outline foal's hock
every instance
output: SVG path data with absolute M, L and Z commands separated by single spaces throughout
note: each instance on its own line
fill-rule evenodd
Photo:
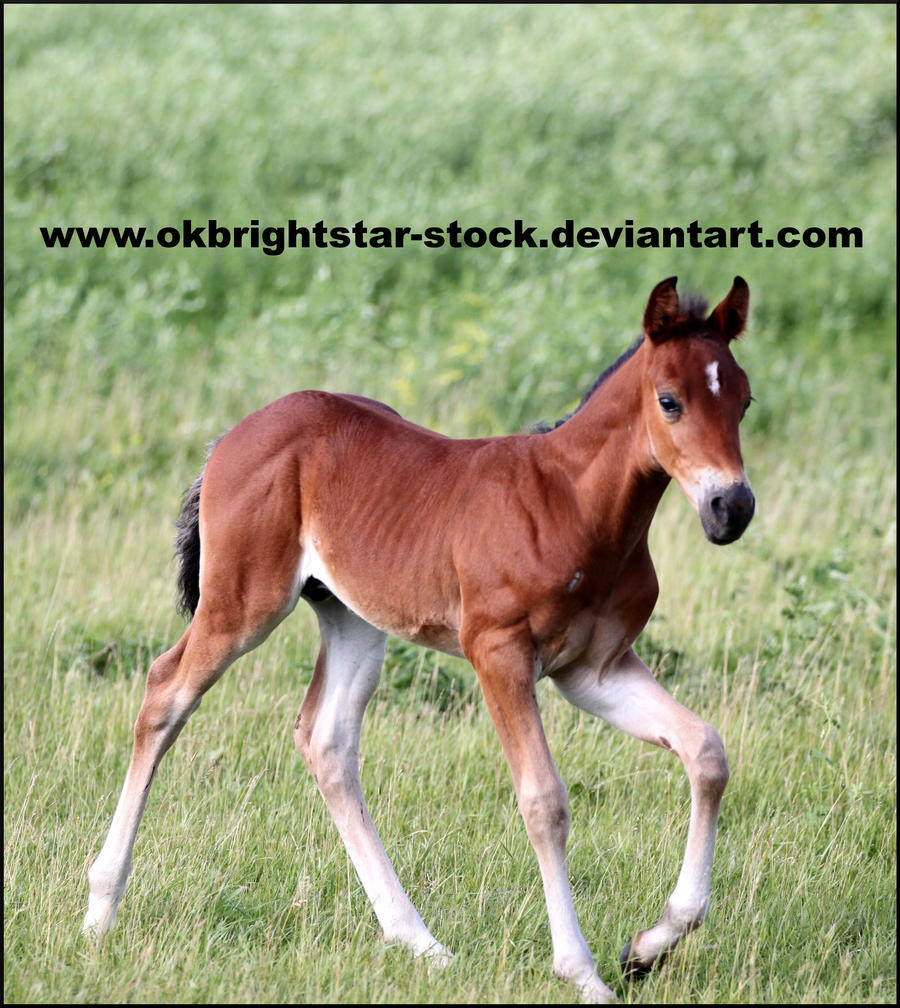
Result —
M 434 938 L 402 888 L 369 815 L 360 785 L 358 755 L 361 720 L 379 678 L 387 633 L 467 658 L 474 666 L 510 768 L 520 811 L 540 866 L 551 930 L 554 970 L 590 1001 L 612 1001 L 579 928 L 570 891 L 565 850 L 569 824 L 567 795 L 545 739 L 534 686 L 547 676 L 570 702 L 632 735 L 675 752 L 684 764 L 692 793 L 684 864 L 658 924 L 636 933 L 621 955 L 627 974 L 646 972 L 707 916 L 718 809 L 729 772 L 719 733 L 668 695 L 631 648 L 657 602 L 658 585 L 647 544 L 649 526 L 670 477 L 675 479 L 699 514 L 706 537 L 719 545 L 737 540 L 753 517 L 754 503 L 739 449 L 739 425 L 750 399 L 749 382 L 732 355 L 731 343 L 745 327 L 749 295 L 746 283 L 737 276 L 729 293 L 709 316 L 698 299 L 680 303 L 672 277 L 654 287 L 643 318 L 643 337 L 602 376 L 574 413 L 551 429 L 508 437 L 452 439 L 415 425 L 381 403 L 356 396 L 307 391 L 287 396 L 248 416 L 218 442 L 186 499 L 177 542 L 181 601 L 192 620 L 179 642 L 152 663 L 135 728 L 132 760 L 105 844 L 89 872 L 90 896 L 84 931 L 99 935 L 111 928 L 130 873 L 134 841 L 157 766 L 206 692 L 235 660 L 263 641 L 304 596 L 317 615 L 322 645 L 293 736 L 314 777 L 387 938 L 441 965 L 451 954 Z

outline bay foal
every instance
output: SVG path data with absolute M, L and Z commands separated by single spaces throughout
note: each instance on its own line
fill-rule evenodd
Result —
M 749 384 L 729 348 L 746 324 L 749 288 L 738 276 L 727 296 L 709 316 L 698 301 L 680 304 L 674 277 L 660 282 L 649 296 L 641 340 L 605 374 L 571 417 L 548 432 L 456 441 L 420 427 L 373 400 L 311 391 L 288 395 L 246 418 L 220 440 L 186 499 L 178 540 L 182 602 L 193 618 L 179 642 L 152 663 L 136 725 L 132 759 L 106 842 L 89 872 L 90 898 L 83 930 L 100 935 L 111 927 L 130 872 L 134 841 L 156 768 L 204 694 L 237 658 L 262 642 L 304 595 L 318 617 L 322 645 L 293 736 L 318 785 L 387 939 L 443 964 L 450 954 L 431 934 L 398 881 L 368 812 L 359 781 L 358 754 L 361 719 L 379 678 L 387 633 L 467 658 L 474 667 L 511 771 L 519 808 L 542 875 L 551 932 L 554 970 L 591 1002 L 612 1000 L 579 928 L 570 891 L 565 852 L 569 823 L 567 795 L 545 739 L 535 691 L 537 679 L 549 676 L 567 700 L 636 737 L 673 751 L 682 759 L 690 782 L 691 808 L 683 866 L 659 923 L 634 935 L 621 956 L 626 972 L 646 972 L 707 916 L 717 816 L 729 769 L 717 731 L 679 704 L 661 687 L 631 648 L 656 603 L 658 587 L 647 544 L 649 525 L 669 480 L 674 477 L 698 512 L 707 538 L 720 545 L 740 537 L 755 509 L 741 458 L 738 427 L 750 398 Z

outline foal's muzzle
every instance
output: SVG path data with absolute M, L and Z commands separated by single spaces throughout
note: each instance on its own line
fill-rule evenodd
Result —
M 728 544 L 738 539 L 748 526 L 754 514 L 755 506 L 755 498 L 747 483 L 735 482 L 728 487 L 712 489 L 708 492 L 701 504 L 699 511 L 704 533 L 711 542 L 718 545 Z

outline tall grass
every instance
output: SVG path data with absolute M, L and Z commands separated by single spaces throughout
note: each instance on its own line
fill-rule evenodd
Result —
M 99 949 L 79 938 L 88 865 L 100 847 L 122 781 L 148 662 L 182 632 L 173 608 L 172 519 L 211 438 L 278 394 L 315 386 L 367 393 L 451 434 L 502 433 L 570 411 L 586 385 L 632 341 L 651 285 L 670 274 L 718 299 L 738 272 L 751 284 L 752 328 L 737 350 L 757 398 L 744 426 L 744 452 L 759 511 L 741 543 L 715 551 L 677 489 L 666 495 L 650 539 L 661 582 L 660 604 L 638 646 L 669 690 L 721 729 L 732 766 L 713 875 L 711 919 L 626 1001 L 894 1002 L 896 998 L 895 129 L 894 10 L 880 5 L 226 6 L 6 5 L 5 16 L 4 921 L 6 1001 L 436 1001 L 567 1002 L 572 990 L 549 975 L 550 942 L 539 878 L 496 740 L 468 665 L 394 642 L 364 729 L 362 779 L 374 817 L 402 879 L 433 932 L 458 955 L 441 974 L 380 943 L 375 919 L 289 735 L 318 646 L 310 614 L 299 611 L 212 690 L 159 770 L 117 929 Z M 689 799 L 681 765 L 571 709 L 546 682 L 539 689 L 549 740 L 569 789 L 573 825 L 569 851 L 577 911 L 604 978 L 614 983 L 616 955 L 635 928 L 654 922 L 679 871 Z M 172 224 L 182 220 L 409 224 L 604 223 L 862 226 L 865 245 L 857 250 L 300 250 L 272 258 L 251 250 L 44 250 L 39 225 Z

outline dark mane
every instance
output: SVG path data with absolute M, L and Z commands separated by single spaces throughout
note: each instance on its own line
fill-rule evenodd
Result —
M 637 339 L 616 361 L 601 374 L 583 396 L 576 409 L 562 418 L 554 422 L 543 421 L 533 425 L 530 429 L 532 433 L 546 433 L 559 427 L 580 410 L 598 387 L 627 360 L 635 353 L 643 341 L 643 336 Z
M 671 333 L 666 338 L 675 338 L 700 334 L 707 319 L 707 302 L 702 295 L 688 292 L 679 301 L 680 312 L 669 328 Z M 637 351 L 645 337 L 641 336 L 609 367 L 602 373 L 584 395 L 575 410 L 555 422 L 541 421 L 530 428 L 530 433 L 546 433 L 555 429 L 562 425 L 581 409 L 603 382 Z

